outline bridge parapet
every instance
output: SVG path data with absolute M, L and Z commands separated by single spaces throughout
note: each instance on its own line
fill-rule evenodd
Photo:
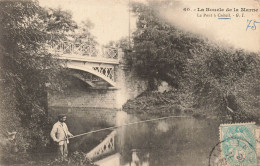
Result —
M 90 45 L 91 44 L 73 42 L 67 41 L 61 41 L 57 42 L 50 42 L 49 44 L 49 48 L 50 52 L 53 52 L 58 54 L 62 56 L 65 55 L 65 56 L 72 55 L 76 57 L 84 57 L 88 58 L 97 59 L 118 60 L 119 56 L 119 49 L 114 47 L 109 47 Z
M 123 55 L 123 51 L 117 47 L 105 47 L 97 45 L 98 46 L 85 43 L 74 42 L 70 41 L 50 41 L 46 43 L 46 47 L 47 47 L 49 52 L 58 55 L 58 59 L 66 60 L 66 67 L 73 69 L 85 71 L 90 73 L 101 78 L 108 83 L 111 87 L 116 87 L 116 80 L 115 78 L 117 66 L 121 63 Z M 91 83 L 88 83 L 93 86 L 95 85 Z M 86 82 L 84 78 L 83 80 Z

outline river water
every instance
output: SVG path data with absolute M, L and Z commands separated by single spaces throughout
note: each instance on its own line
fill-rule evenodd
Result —
M 199 166 L 208 165 L 209 157 L 211 150 L 219 141 L 219 132 L 218 127 L 220 122 L 208 119 L 196 119 L 186 115 L 188 117 L 173 118 L 137 124 L 121 127 L 115 130 L 117 134 L 115 139 L 116 151 L 116 155 L 111 155 L 113 159 L 102 161 L 96 162 L 101 165 L 110 165 L 112 161 L 114 166 L 132 166 L 136 165 L 143 166 Z M 75 135 L 103 128 L 135 122 L 146 119 L 156 118 L 152 117 L 141 118 L 137 115 L 129 115 L 122 111 L 103 109 L 77 108 L 51 108 L 50 118 L 53 123 L 55 123 L 57 114 L 62 113 L 67 113 L 67 124 L 71 132 Z M 107 130 L 71 139 L 69 147 L 71 152 L 78 151 L 88 152 L 100 143 L 112 130 Z

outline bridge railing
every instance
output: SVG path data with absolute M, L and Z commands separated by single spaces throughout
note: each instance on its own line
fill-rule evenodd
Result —
M 115 149 L 115 139 L 116 131 L 114 130 L 97 146 L 88 153 L 87 153 L 86 157 L 90 159 L 94 159 L 106 154 L 114 151 Z
M 118 49 L 116 48 L 110 47 L 106 47 L 100 46 L 100 47 L 84 43 L 78 43 L 67 41 L 60 41 L 58 42 L 51 42 L 47 45 L 51 46 L 49 48 L 51 52 L 53 52 L 61 54 L 68 54 L 78 56 L 83 56 L 96 58 L 109 59 L 118 59 Z

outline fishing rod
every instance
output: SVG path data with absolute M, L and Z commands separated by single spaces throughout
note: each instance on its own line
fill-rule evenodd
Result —
M 127 126 L 138 124 L 149 122 L 160 120 L 172 118 L 188 118 L 191 116 L 166 116 L 168 117 L 164 117 L 152 119 L 146 120 L 135 122 L 125 124 L 116 126 L 109 127 L 105 128 L 92 131 L 80 134 L 67 138 L 68 139 L 70 139 L 78 137 L 85 135 L 86 135 L 102 131 L 107 130 L 115 129 L 118 128 L 122 127 Z

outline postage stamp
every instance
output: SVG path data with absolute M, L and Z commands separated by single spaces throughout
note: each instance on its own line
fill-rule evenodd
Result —
M 224 124 L 220 125 L 219 129 L 220 131 L 221 153 L 222 163 L 221 165 L 226 166 L 256 166 L 257 164 L 256 146 L 256 142 L 255 135 L 256 127 L 255 123 L 240 123 L 236 124 Z

